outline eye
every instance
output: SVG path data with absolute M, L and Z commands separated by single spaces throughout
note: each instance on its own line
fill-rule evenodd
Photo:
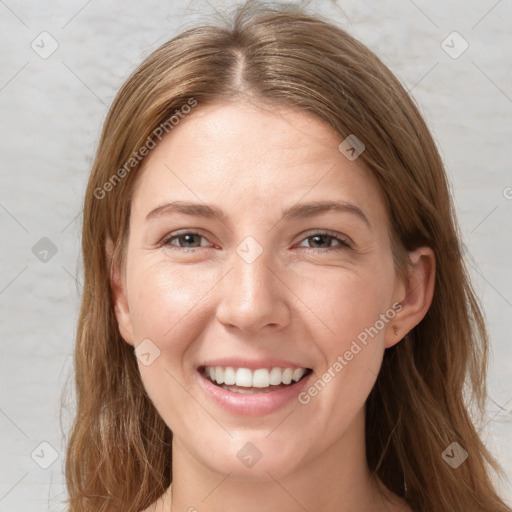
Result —
M 303 239 L 304 241 L 313 240 L 313 244 L 321 247 L 308 247 L 300 246 L 307 250 L 311 250 L 317 252 L 323 249 L 334 250 L 343 250 L 351 247 L 349 241 L 341 235 L 329 232 L 315 232 Z M 182 231 L 184 232 L 172 234 L 161 241 L 161 245 L 166 246 L 172 249 L 185 250 L 195 249 L 208 246 L 208 243 L 202 244 L 201 239 L 206 241 L 206 237 L 195 231 Z M 334 241 L 334 246 L 332 245 Z
M 304 241 L 313 240 L 313 244 L 317 245 L 322 247 L 304 247 L 308 250 L 317 251 L 323 249 L 343 250 L 349 248 L 350 248 L 350 243 L 345 238 L 340 235 L 329 232 L 318 232 L 311 234 L 304 239 Z M 330 244 L 335 241 L 335 245 L 334 247 Z
M 204 236 L 196 232 L 192 231 L 185 231 L 185 232 L 174 234 L 164 239 L 161 243 L 163 245 L 178 249 L 193 249 L 205 246 L 201 244 L 200 239 L 207 240 Z M 178 243 L 172 243 L 175 239 Z

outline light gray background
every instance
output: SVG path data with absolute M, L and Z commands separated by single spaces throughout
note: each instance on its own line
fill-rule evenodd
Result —
M 72 372 L 71 358 L 79 301 L 80 280 L 79 251 L 80 209 L 86 181 L 106 111 L 120 85 L 149 52 L 199 19 L 209 20 L 215 9 L 225 12 L 230 0 L 156 1 L 141 2 L 114 0 L 36 1 L 0 0 L 0 222 L 1 232 L 0 273 L 0 451 L 0 512 L 64 510 L 62 466 L 64 442 L 59 422 L 61 392 Z M 475 287 L 485 309 L 493 345 L 489 384 L 488 422 L 481 435 L 507 471 L 508 479 L 512 474 L 512 372 L 511 315 L 512 311 L 511 220 L 512 207 L 511 138 L 512 102 L 512 5 L 510 0 L 434 1 L 418 0 L 342 1 L 338 7 L 329 1 L 311 2 L 311 9 L 332 19 L 372 48 L 405 84 L 417 100 L 437 140 L 446 163 Z M 32 248 L 43 236 L 51 240 L 58 252 L 45 255 Z M 40 33 L 47 31 L 59 46 L 47 59 L 31 49 L 31 42 L 41 52 L 51 49 L 52 40 Z M 458 32 L 470 46 L 459 58 L 451 58 L 464 47 L 452 32 Z M 511 483 L 502 485 L 503 495 L 512 503 Z M 38 466 L 52 463 L 53 450 L 40 442 L 49 442 L 58 458 L 47 470 Z M 69 424 L 69 414 L 63 416 L 64 431 Z

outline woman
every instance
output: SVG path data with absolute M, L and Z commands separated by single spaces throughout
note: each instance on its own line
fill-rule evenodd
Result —
M 83 219 L 84 291 L 76 345 L 77 415 L 68 446 L 66 473 L 71 509 L 75 511 L 228 511 L 232 510 L 405 511 L 511 511 L 494 490 L 489 471 L 500 468 L 479 438 L 468 407 L 483 411 L 488 342 L 483 319 L 464 268 L 454 214 L 442 162 L 428 129 L 403 87 L 372 52 L 338 28 L 293 6 L 266 8 L 250 2 L 238 10 L 230 27 L 204 26 L 182 33 L 152 53 L 120 89 L 107 117 L 86 193 Z

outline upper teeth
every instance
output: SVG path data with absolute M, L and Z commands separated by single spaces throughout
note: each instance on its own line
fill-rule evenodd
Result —
M 205 375 L 218 384 L 234 385 L 242 387 L 253 387 L 264 388 L 270 385 L 289 384 L 293 381 L 296 382 L 306 373 L 306 368 L 286 368 L 274 367 L 270 369 L 264 368 L 257 369 L 253 371 L 247 368 L 219 367 L 207 367 L 203 370 Z

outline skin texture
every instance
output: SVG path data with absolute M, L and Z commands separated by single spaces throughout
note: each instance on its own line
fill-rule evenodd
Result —
M 122 338 L 134 346 L 149 338 L 161 352 L 149 367 L 138 361 L 144 386 L 162 418 L 174 433 L 172 501 L 173 512 L 195 508 L 200 511 L 320 510 L 324 512 L 399 510 L 411 510 L 370 475 L 366 462 L 364 434 L 365 401 L 375 382 L 385 349 L 395 344 L 423 318 L 432 300 L 435 261 L 431 249 L 421 248 L 410 254 L 412 266 L 409 280 L 401 280 L 395 272 L 389 236 L 389 218 L 376 180 L 360 160 L 350 161 L 337 149 L 343 139 L 336 131 L 310 113 L 284 109 L 264 109 L 243 100 L 227 104 L 200 105 L 149 154 L 134 189 L 125 268 L 117 270 L 113 285 L 117 317 Z M 294 400 L 273 413 L 256 417 L 231 414 L 214 405 L 199 384 L 195 367 L 210 358 L 231 357 L 254 359 L 270 357 L 292 360 L 313 369 L 317 379 L 341 356 L 364 329 L 372 326 L 397 301 L 402 308 L 306 406 Z M 360 207 L 370 225 L 352 212 L 327 211 L 307 218 L 281 219 L 281 211 L 292 205 L 319 200 L 344 201 Z M 145 220 L 150 210 L 176 199 L 221 207 L 227 217 L 223 221 L 173 212 Z M 235 251 L 248 235 L 257 241 L 263 252 L 250 264 Z M 236 454 L 249 441 L 263 454 L 251 469 L 242 464 Z M 150 507 L 156 511 L 170 510 L 168 495 Z M 198 231 L 200 236 L 170 239 L 169 234 L 184 234 L 188 230 Z M 328 237 L 313 238 L 327 229 L 351 246 Z

